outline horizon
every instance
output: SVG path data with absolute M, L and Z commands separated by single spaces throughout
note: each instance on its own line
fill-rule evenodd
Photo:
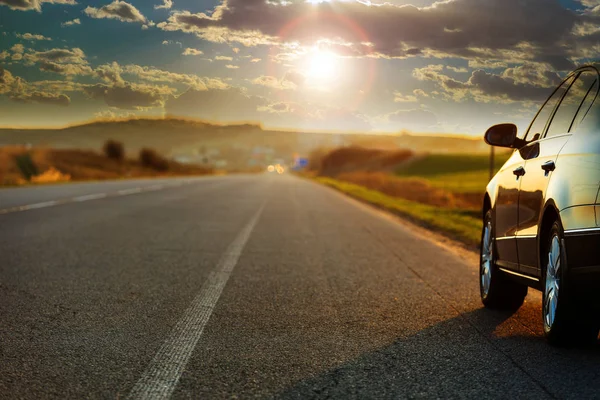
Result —
M 100 118 L 59 126 L 48 127 L 44 126 L 39 127 L 35 126 L 4 126 L 0 125 L 0 130 L 25 130 L 36 131 L 43 130 L 54 131 L 82 127 L 95 124 L 126 123 L 132 121 L 172 121 L 203 124 L 218 127 L 230 128 L 244 126 L 251 126 L 266 132 L 307 133 L 313 134 L 350 135 L 379 136 L 428 136 L 444 138 L 448 137 L 451 138 L 473 140 L 483 140 L 483 133 L 481 137 L 462 133 L 440 132 L 419 132 L 409 131 L 405 129 L 397 131 L 355 131 L 313 130 L 286 128 L 272 128 L 264 127 L 261 123 L 253 121 L 236 121 L 225 123 L 214 121 L 210 121 L 196 118 L 175 116 L 149 117 L 142 117 L 133 117 L 111 118 L 107 119 Z

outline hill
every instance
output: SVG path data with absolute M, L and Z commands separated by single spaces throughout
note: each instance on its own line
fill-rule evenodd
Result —
M 351 145 L 381 149 L 407 149 L 417 152 L 450 153 L 481 153 L 489 150 L 482 140 L 458 136 L 403 134 L 338 134 L 323 132 L 306 132 L 265 130 L 261 126 L 252 124 L 226 125 L 211 124 L 203 121 L 173 118 L 162 119 L 130 119 L 114 121 L 96 121 L 85 124 L 57 129 L 0 129 L 0 145 L 30 145 L 36 147 L 49 147 L 57 149 L 99 149 L 108 138 L 123 142 L 128 153 L 135 154 L 143 147 L 151 147 L 165 155 L 186 162 L 216 163 L 218 167 L 239 168 L 255 165 L 262 165 L 277 159 L 290 164 L 295 154 L 307 156 L 310 151 L 319 148 L 331 149 L 342 146 Z

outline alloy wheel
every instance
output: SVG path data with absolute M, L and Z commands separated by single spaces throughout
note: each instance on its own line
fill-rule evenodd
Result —
M 546 271 L 546 276 L 544 294 L 544 323 L 547 330 L 551 329 L 554 323 L 556 315 L 556 311 L 558 306 L 558 299 L 560 284 L 561 251 L 560 241 L 558 236 L 554 235 L 551 240 L 550 249 L 548 256 L 548 263 Z
M 484 297 L 488 295 L 490 288 L 492 276 L 493 251 L 493 247 L 492 226 L 491 221 L 487 221 L 487 222 L 484 228 L 484 232 L 482 240 L 481 263 L 481 267 L 480 269 L 482 294 Z

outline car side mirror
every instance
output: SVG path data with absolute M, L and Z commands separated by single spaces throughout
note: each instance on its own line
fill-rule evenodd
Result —
M 485 142 L 490 145 L 494 146 L 512 148 L 517 148 L 520 141 L 517 137 L 517 129 L 516 125 L 512 124 L 499 124 L 493 126 L 486 131 L 484 138 Z

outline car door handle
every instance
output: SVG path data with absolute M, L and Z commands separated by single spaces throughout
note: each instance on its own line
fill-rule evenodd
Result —
M 547 173 L 555 170 L 556 166 L 555 167 L 555 162 L 551 160 L 548 161 L 541 165 L 542 170 L 543 170 Z
M 525 175 L 525 171 L 524 167 L 521 166 L 513 170 L 513 174 L 517 176 L 518 177 Z

